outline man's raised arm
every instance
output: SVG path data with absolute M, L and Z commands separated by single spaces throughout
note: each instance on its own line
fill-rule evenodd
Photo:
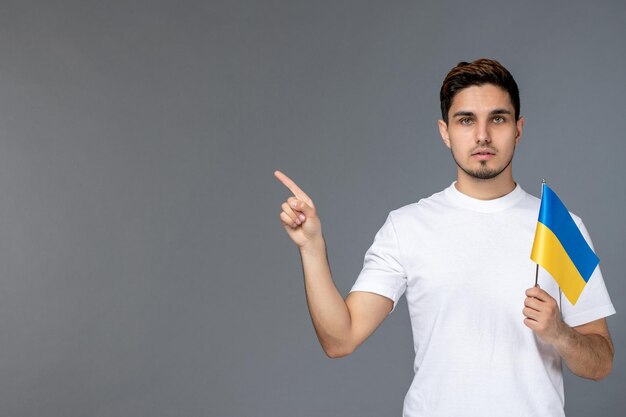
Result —
M 302 263 L 307 304 L 317 336 L 326 355 L 333 358 L 349 355 L 381 324 L 391 310 L 393 304 L 391 300 L 378 294 L 363 292 L 353 292 L 344 300 L 334 284 L 327 256 L 325 243 L 322 233 L 321 223 L 312 200 L 289 177 L 277 170 L 274 174 L 294 195 L 281 204 L 280 219 L 288 235 L 299 249 Z

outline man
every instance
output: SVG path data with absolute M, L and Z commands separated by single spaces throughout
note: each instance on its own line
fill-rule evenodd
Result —
M 345 302 L 332 281 L 320 222 L 313 201 L 283 173 L 276 171 L 275 176 L 295 194 L 282 204 L 280 220 L 301 253 L 308 306 L 317 336 L 328 357 L 336 358 L 350 354 L 374 331 L 394 308 L 401 294 L 406 294 L 412 327 L 415 352 L 415 376 L 405 398 L 403 416 L 564 416 L 564 401 L 561 360 L 578 376 L 598 380 L 610 374 L 614 349 L 604 317 L 615 313 L 598 266 L 575 306 L 562 297 L 554 280 L 542 270 L 537 287 L 527 288 L 534 278 L 535 266 L 529 258 L 536 227 L 540 201 L 523 190 L 512 178 L 512 159 L 525 124 L 520 112 L 518 87 L 508 70 L 494 60 L 481 59 L 471 63 L 461 62 L 445 78 L 440 92 L 442 119 L 438 121 L 440 134 L 458 167 L 456 181 L 445 190 L 391 212 L 365 256 L 363 269 Z M 580 218 L 573 216 L 588 243 L 592 242 Z

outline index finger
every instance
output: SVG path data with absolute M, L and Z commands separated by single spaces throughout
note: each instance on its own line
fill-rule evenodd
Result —
M 526 290 L 526 295 L 530 297 L 533 297 L 541 301 L 547 301 L 547 297 L 551 296 L 544 290 L 539 287 L 533 287 Z
M 278 180 L 282 182 L 294 195 L 296 197 L 300 199 L 308 199 L 310 202 L 310 199 L 306 193 L 298 187 L 296 183 L 291 180 L 290 178 L 280 171 L 276 170 L 274 174 Z

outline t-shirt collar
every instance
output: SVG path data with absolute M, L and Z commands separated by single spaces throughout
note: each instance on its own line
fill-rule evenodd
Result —
M 449 187 L 444 190 L 445 195 L 447 199 L 456 205 L 471 210 L 488 213 L 500 211 L 511 207 L 520 201 L 526 193 L 517 182 L 516 187 L 509 193 L 499 198 L 488 200 L 482 200 L 471 197 L 459 191 L 455 186 L 456 182 L 455 180 Z

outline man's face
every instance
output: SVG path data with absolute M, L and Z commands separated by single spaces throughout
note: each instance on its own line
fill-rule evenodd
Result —
M 451 149 L 453 158 L 460 169 L 459 174 L 483 180 L 497 177 L 504 172 L 510 174 L 512 170 L 511 164 L 516 146 L 521 137 L 524 121 L 522 117 L 516 121 L 514 108 L 507 91 L 490 83 L 466 88 L 457 93 L 448 112 L 448 124 L 439 119 L 439 129 L 443 140 L 447 147 Z

